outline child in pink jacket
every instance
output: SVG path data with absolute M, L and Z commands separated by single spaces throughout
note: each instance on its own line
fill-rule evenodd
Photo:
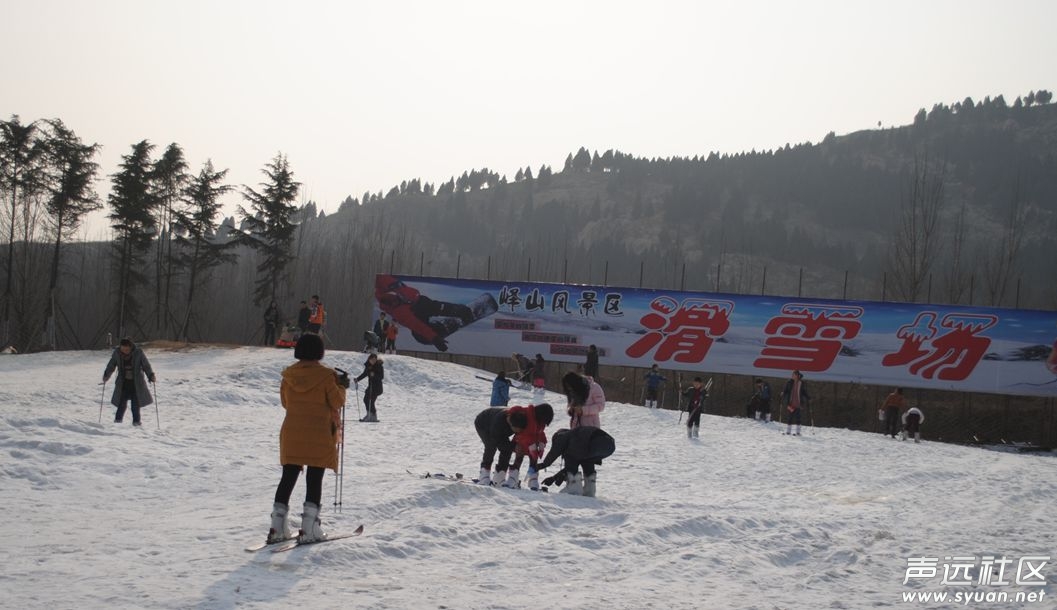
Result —
M 605 406 L 605 395 L 599 384 L 590 377 L 573 372 L 569 372 L 563 377 L 562 382 L 563 389 L 568 401 L 567 411 L 570 417 L 570 429 L 586 426 L 601 428 L 600 415 Z

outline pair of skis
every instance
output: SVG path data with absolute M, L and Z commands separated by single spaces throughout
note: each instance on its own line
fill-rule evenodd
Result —
M 307 542 L 301 542 L 296 535 L 271 543 L 267 542 L 245 548 L 247 552 L 256 552 L 270 548 L 272 553 L 277 553 L 286 552 L 302 546 L 306 546 L 360 536 L 364 532 L 364 527 L 361 523 L 352 533 L 332 535 L 326 537 L 318 540 Z

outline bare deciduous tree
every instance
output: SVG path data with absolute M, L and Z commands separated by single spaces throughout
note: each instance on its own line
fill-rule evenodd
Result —
M 891 245 L 889 265 L 898 296 L 904 301 L 916 302 L 921 296 L 940 247 L 940 217 L 945 201 L 945 181 L 946 163 L 940 164 L 938 168 L 931 167 L 926 153 L 915 157 L 913 172 L 902 198 L 897 230 Z

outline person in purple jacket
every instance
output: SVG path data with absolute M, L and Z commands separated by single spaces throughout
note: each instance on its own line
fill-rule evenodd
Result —
M 601 386 L 588 376 L 581 375 L 575 372 L 569 372 L 562 379 L 562 386 L 568 402 L 567 412 L 570 417 L 570 430 L 582 426 L 601 428 L 600 413 L 605 408 L 605 396 Z

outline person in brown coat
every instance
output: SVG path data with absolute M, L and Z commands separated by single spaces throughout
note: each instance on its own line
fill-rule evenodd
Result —
M 889 435 L 894 439 L 899 432 L 901 412 L 907 408 L 907 403 L 903 393 L 903 388 L 897 388 L 887 396 L 881 408 L 884 414 L 885 422 L 885 430 L 884 434 Z
M 280 462 L 282 466 L 282 476 L 275 494 L 268 539 L 269 543 L 290 539 L 291 534 L 287 521 L 289 499 L 303 467 L 307 467 L 306 490 L 299 541 L 310 542 L 325 538 L 319 518 L 323 476 L 326 468 L 337 470 L 341 407 L 345 404 L 347 381 L 341 380 L 336 372 L 320 363 L 324 355 L 324 346 L 320 335 L 304 334 L 299 339 L 295 347 L 294 355 L 298 362 L 283 370 L 280 392 L 282 405 L 287 411 L 280 432 Z

